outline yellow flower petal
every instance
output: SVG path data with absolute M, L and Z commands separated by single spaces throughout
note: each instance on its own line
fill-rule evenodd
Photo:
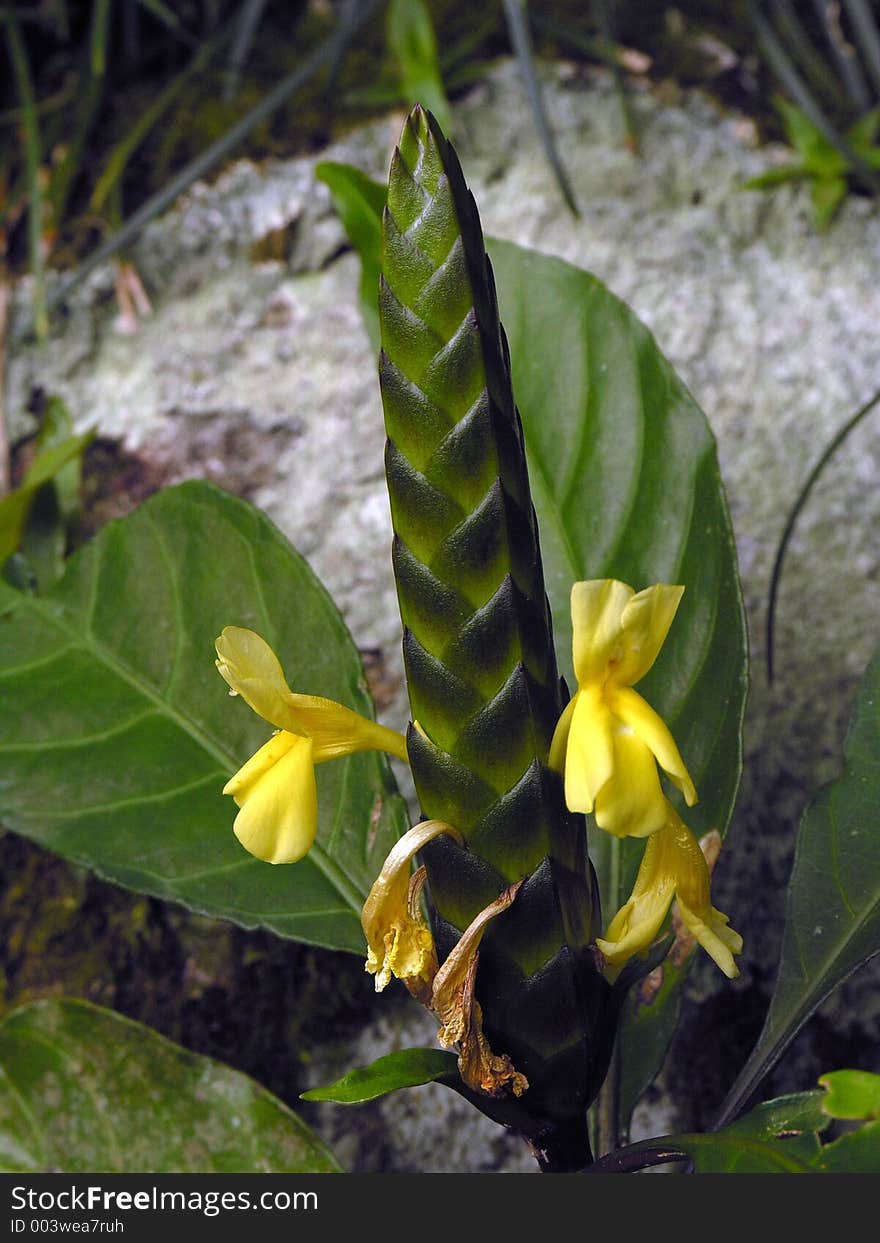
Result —
M 647 746 L 625 725 L 615 721 L 612 734 L 613 746 L 613 772 L 596 796 L 594 813 L 597 827 L 618 837 L 644 837 L 654 833 L 665 825 L 667 816 L 667 801 L 662 790 L 654 756 Z
M 288 700 L 290 693 L 281 666 L 274 652 L 267 642 L 251 630 L 230 626 L 225 628 L 215 643 L 218 658 L 215 663 L 221 675 L 236 694 L 240 695 L 256 713 L 278 728 L 297 734 L 304 733 Z
M 673 845 L 665 828 L 649 837 L 630 899 L 615 916 L 609 925 L 604 938 L 597 938 L 596 944 L 612 967 L 619 968 L 630 958 L 647 950 L 658 934 L 675 895 L 675 874 L 671 865 L 670 849 Z
M 366 750 L 385 751 L 408 763 L 405 737 L 398 732 L 381 725 L 330 699 L 288 692 L 285 698 L 301 730 L 312 739 L 314 746 L 314 762 L 318 763 Z
M 701 914 L 691 911 L 679 897 L 678 908 L 684 922 L 695 939 L 712 958 L 728 978 L 736 978 L 739 974 L 739 970 L 734 960 L 734 954 L 741 952 L 743 944 L 742 937 L 728 926 L 729 918 L 711 906 Z
M 571 714 L 565 758 L 565 798 L 569 810 L 592 813 L 596 797 L 614 771 L 613 720 L 598 689 L 590 687 L 576 693 Z
M 623 655 L 610 675 L 618 686 L 632 686 L 647 674 L 654 663 L 666 638 L 684 592 L 684 586 L 656 584 L 631 596 L 622 613 L 620 643 Z
M 573 629 L 573 663 L 579 687 L 604 681 L 609 663 L 622 659 L 621 638 L 621 621 L 626 606 L 634 595 L 633 588 L 613 578 L 574 583 L 571 592 L 571 610 Z
M 667 726 L 653 708 L 635 691 L 628 687 L 621 687 L 607 693 L 608 706 L 615 716 L 630 728 L 633 732 L 651 751 L 659 764 L 682 793 L 688 806 L 694 805 L 697 800 L 696 789 L 673 737 Z
M 549 767 L 560 774 L 564 774 L 566 755 L 571 723 L 577 697 L 577 692 L 564 709 L 555 728 L 551 743 L 548 761 Z
M 256 857 L 274 864 L 295 862 L 305 855 L 313 843 L 317 827 L 317 800 L 310 740 L 282 731 L 271 738 L 239 771 L 224 787 L 224 792 L 232 795 L 240 809 L 233 826 L 234 832 L 243 846 Z
M 270 645 L 253 631 L 237 627 L 226 627 L 216 642 L 218 670 L 233 690 L 243 698 L 253 710 L 276 727 L 292 733 L 311 737 L 313 744 L 313 762 L 317 763 L 366 750 L 386 751 L 407 762 L 406 740 L 402 735 L 369 719 L 331 699 L 291 692 L 287 684 L 280 664 Z

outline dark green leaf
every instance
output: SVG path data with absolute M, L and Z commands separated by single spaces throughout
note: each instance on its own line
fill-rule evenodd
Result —
M 31 504 L 38 490 L 57 475 L 69 463 L 80 455 L 93 436 L 91 431 L 51 445 L 40 451 L 28 470 L 20 486 L 0 500 L 0 565 L 15 551 L 20 542 Z
M 681 607 L 657 663 L 637 688 L 670 725 L 698 789 L 700 801 L 685 817 L 694 832 L 726 829 L 738 785 L 741 756 L 740 729 L 746 689 L 747 648 L 734 542 L 717 462 L 715 442 L 702 413 L 641 322 L 593 276 L 562 261 L 506 243 L 489 242 L 497 279 L 501 317 L 509 337 L 515 392 L 525 431 L 533 496 L 538 513 L 545 570 L 561 666 L 571 678 L 570 585 L 581 578 L 617 577 L 639 589 L 655 582 L 682 583 L 686 588 Z M 618 871 L 618 884 L 603 895 L 614 908 L 628 895 L 643 843 L 625 841 L 622 867 L 607 865 L 605 875 Z M 612 845 L 602 841 L 600 856 Z
M 880 657 L 869 666 L 860 689 L 844 751 L 844 773 L 819 794 L 802 818 L 789 888 L 782 952 L 775 988 L 761 1037 L 725 1102 L 721 1121 L 733 1117 L 821 1001 L 856 968 L 880 951 L 880 839 L 876 831 L 876 811 L 880 797 Z
M 0 1026 L 0 1171 L 24 1173 L 139 1173 L 341 1173 L 333 1155 L 293 1112 L 250 1078 L 228 1067 L 177 1046 L 149 1028 L 83 1001 L 53 1000 L 29 1004 L 12 1012 Z
M 125 886 L 175 901 L 199 911 L 316 944 L 358 952 L 364 948 L 358 912 L 389 847 L 405 825 L 405 811 L 384 758 L 372 752 L 322 764 L 317 769 L 320 818 L 317 844 L 303 861 L 275 868 L 248 855 L 231 834 L 235 805 L 220 792 L 227 778 L 271 735 L 271 728 L 239 699 L 230 699 L 214 665 L 214 640 L 226 624 L 254 628 L 276 649 L 292 688 L 338 700 L 367 715 L 373 714 L 358 653 L 331 600 L 310 569 L 263 514 L 206 483 L 191 482 L 160 492 L 131 516 L 109 526 L 69 561 L 64 579 L 44 597 L 26 597 L 0 584 L 0 814 L 7 826 Z
M 631 989 L 624 1003 L 618 1038 L 619 1074 L 618 1097 L 618 1111 L 622 1132 L 627 1133 L 633 1110 L 658 1073 L 663 1056 L 674 1035 L 679 1020 L 682 979 L 688 964 L 678 966 L 668 958 L 659 967 L 660 985 L 654 993 L 650 979 L 642 981 Z
M 357 1104 L 372 1100 L 398 1089 L 418 1086 L 458 1074 L 456 1054 L 429 1048 L 414 1048 L 395 1052 L 380 1058 L 366 1067 L 353 1070 L 332 1084 L 302 1093 L 302 1100 L 323 1101 L 345 1104 Z
M 880 1173 L 880 1121 L 875 1121 L 842 1136 L 838 1140 L 823 1146 L 812 1162 L 812 1169 L 818 1172 L 833 1173 Z

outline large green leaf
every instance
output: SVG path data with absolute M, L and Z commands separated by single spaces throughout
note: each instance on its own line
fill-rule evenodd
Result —
M 616 577 L 639 589 L 655 582 L 682 583 L 687 589 L 660 658 L 638 688 L 670 725 L 699 791 L 700 801 L 685 817 L 694 832 L 726 829 L 739 781 L 747 660 L 745 624 L 737 572 L 735 547 L 717 462 L 715 441 L 701 411 L 638 318 L 595 277 L 563 261 L 498 240 L 488 244 L 496 275 L 501 316 L 510 344 L 514 388 L 526 439 L 533 497 L 539 518 L 545 572 L 561 665 L 571 678 L 570 584 L 580 579 Z M 642 842 L 627 842 L 619 885 L 605 892 L 612 904 L 629 895 L 632 865 L 641 857 Z
M 240 699 L 231 699 L 213 664 L 213 641 L 227 623 L 258 630 L 277 651 L 292 688 L 336 699 L 367 715 L 373 713 L 359 657 L 340 615 L 310 568 L 262 513 L 208 484 L 192 481 L 159 493 L 129 517 L 110 525 L 70 560 L 65 577 L 46 596 L 26 596 L 0 584 L 0 815 L 6 826 L 120 884 L 252 927 L 262 925 L 283 936 L 356 953 L 364 948 L 358 912 L 389 847 L 404 827 L 405 810 L 384 757 L 369 753 L 323 764 L 317 768 L 320 818 L 317 844 L 300 864 L 273 867 L 249 856 L 231 833 L 235 804 L 221 793 L 225 781 L 272 732 Z
M 659 660 L 639 688 L 671 726 L 699 791 L 700 801 L 686 816 L 694 832 L 726 831 L 741 772 L 741 727 L 747 688 L 747 639 L 733 536 L 717 461 L 715 441 L 704 416 L 639 319 L 595 277 L 563 261 L 489 237 L 486 245 L 495 270 L 500 312 L 510 347 L 514 394 L 521 414 L 560 665 L 572 685 L 570 587 L 580 579 L 614 576 L 640 589 L 655 582 L 684 583 L 687 591 Z M 640 1020 L 637 1068 L 623 1069 L 625 1124 L 637 1085 L 650 1082 L 663 1060 L 680 994 L 678 986 L 662 989 Z M 594 832 L 590 850 L 600 878 L 604 907 L 609 917 L 628 898 L 644 845 Z M 368 198 L 377 216 L 373 235 L 361 227 L 352 239 L 367 270 L 379 263 L 372 238 L 378 234 L 379 186 Z M 352 197 L 351 210 L 360 212 L 367 201 L 362 186 L 337 177 L 334 195 Z M 362 288 L 366 320 L 375 316 L 375 303 Z M 627 1046 L 626 1026 L 636 1011 L 631 1006 L 623 1020 L 621 1049 Z
M 796 1033 L 825 997 L 859 966 L 880 951 L 880 837 L 877 832 L 877 808 L 880 801 L 880 658 L 876 658 L 863 677 L 844 750 L 845 766 L 841 777 L 823 789 L 806 811 L 801 823 L 789 888 L 783 944 L 775 987 L 761 1036 L 724 1104 L 721 1121 L 736 1115 Z
M 306 1173 L 341 1172 L 332 1154 L 293 1112 L 250 1078 L 228 1067 L 177 1046 L 149 1028 L 82 1001 L 56 1000 L 28 1004 L 12 1012 L 0 1026 L 0 1170 L 5 1172 Z

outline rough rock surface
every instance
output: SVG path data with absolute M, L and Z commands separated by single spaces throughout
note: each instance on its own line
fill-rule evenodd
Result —
M 682 1028 L 663 1077 L 663 1098 L 638 1115 L 643 1134 L 658 1125 L 706 1125 L 757 1034 L 777 958 L 795 827 L 808 797 L 839 771 L 841 745 L 856 683 L 877 645 L 880 590 L 877 553 L 880 453 L 876 416 L 870 416 L 835 456 L 801 517 L 783 576 L 778 618 L 776 681 L 769 688 L 763 671 L 766 600 L 774 551 L 787 513 L 808 471 L 842 421 L 880 386 L 880 217 L 873 202 L 851 196 L 827 235 L 814 232 L 805 189 L 790 186 L 767 194 L 741 193 L 740 184 L 783 154 L 754 148 L 750 126 L 695 93 L 670 102 L 644 91 L 635 98 L 642 155 L 625 150 L 616 98 L 607 76 L 546 67 L 549 110 L 583 214 L 570 216 L 547 170 L 513 63 L 503 63 L 456 108 L 456 145 L 488 232 L 552 252 L 592 270 L 644 320 L 703 408 L 716 436 L 735 529 L 752 640 L 753 682 L 745 733 L 746 771 L 737 811 L 716 877 L 715 900 L 746 938 L 742 977 L 731 987 L 703 961 L 693 973 Z M 382 472 L 382 419 L 373 361 L 357 308 L 357 265 L 309 158 L 257 167 L 243 161 L 188 193 L 175 209 L 148 229 L 131 254 L 155 308 L 133 335 L 118 331 L 109 266 L 75 292 L 48 348 L 18 347 L 11 361 L 9 408 L 19 422 L 35 387 L 64 396 L 76 418 L 160 468 L 165 481 L 201 474 L 248 497 L 268 513 L 310 561 L 339 604 L 359 645 L 385 670 L 384 720 L 399 726 L 407 715 L 400 683 L 399 626 L 388 555 L 390 524 Z M 348 1110 L 314 1109 L 311 1115 L 352 1170 L 534 1169 L 530 1156 L 450 1094 L 426 1087 L 367 1107 L 353 1131 Z M 816 1074 L 862 1056 L 878 1023 L 877 971 L 867 968 L 827 1004 L 768 1087 L 778 1091 L 811 1086 Z M 401 1045 L 431 1042 L 432 1028 L 405 1004 L 384 1004 L 379 1017 L 354 1044 L 312 1050 L 311 1083 Z M 399 116 L 352 134 L 323 154 L 384 176 Z

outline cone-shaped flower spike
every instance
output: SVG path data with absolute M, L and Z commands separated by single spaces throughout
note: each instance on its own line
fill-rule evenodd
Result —
M 603 1079 L 616 1021 L 616 999 L 596 966 L 592 943 L 601 926 L 582 816 L 566 809 L 562 777 L 549 766 L 550 744 L 563 707 L 519 418 L 512 394 L 508 353 L 476 209 L 455 155 L 430 115 L 418 107 L 408 117 L 392 162 L 383 226 L 380 373 L 387 435 L 386 468 L 394 528 L 393 559 L 404 630 L 404 655 L 413 722 L 406 741 L 415 784 L 424 815 L 456 826 L 464 844 L 439 836 L 422 850 L 436 946 L 441 965 L 478 914 L 520 881 L 515 900 L 484 929 L 473 987 L 492 1055 L 507 1057 L 529 1086 L 518 1099 L 525 1130 L 552 1149 L 564 1133 L 568 1152 L 557 1160 L 574 1168 L 588 1158 L 583 1115 Z

